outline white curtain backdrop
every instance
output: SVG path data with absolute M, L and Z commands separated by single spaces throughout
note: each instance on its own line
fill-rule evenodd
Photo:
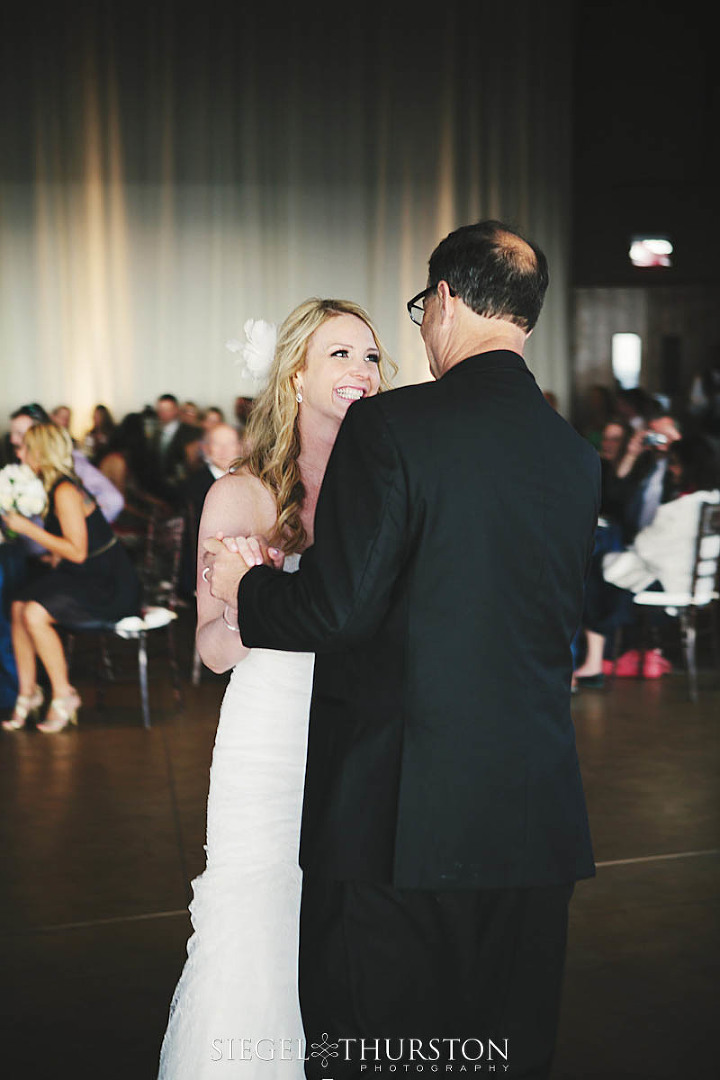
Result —
M 255 390 L 240 381 L 225 340 L 240 335 L 249 316 L 279 321 L 307 295 L 350 297 L 368 308 L 400 368 L 399 384 L 428 378 L 423 345 L 405 310 L 405 301 L 425 285 L 429 252 L 448 231 L 471 220 L 489 216 L 507 221 L 539 243 L 549 258 L 552 285 L 527 357 L 541 386 L 568 401 L 568 264 L 570 210 L 571 4 L 458 2 L 431 12 L 405 4 L 294 7 L 281 19 L 276 4 L 264 12 L 239 3 L 57 3 L 40 16 L 33 4 L 6 23 L 0 36 L 1 145 L 0 174 L 0 430 L 11 410 L 27 400 L 72 406 L 76 434 L 86 430 L 94 404 L 104 402 L 118 418 L 168 392 L 231 411 L 235 397 Z

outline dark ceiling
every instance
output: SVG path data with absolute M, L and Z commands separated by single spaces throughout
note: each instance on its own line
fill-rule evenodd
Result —
M 606 285 L 720 282 L 720 267 L 714 247 L 719 226 L 716 141 L 720 132 L 720 104 L 716 35 L 710 31 L 707 5 L 657 3 L 576 4 L 575 99 L 574 128 L 574 245 L 573 278 L 576 285 Z M 670 236 L 675 248 L 672 269 L 634 269 L 626 256 L 632 235 L 645 232 Z
M 574 33 L 573 282 L 578 285 L 720 282 L 720 264 L 714 247 L 719 221 L 716 170 L 716 144 L 720 130 L 720 103 L 716 35 L 705 4 L 691 3 L 543 1 L 571 19 Z M 43 0 L 27 6 L 10 5 L 0 20 L 5 61 L 0 76 L 7 81 L 6 122 L 13 130 L 25 128 L 31 166 L 35 167 L 33 136 L 16 104 L 30 93 L 35 73 L 28 68 L 23 75 L 30 88 L 13 84 L 7 69 L 23 41 L 44 38 L 51 61 L 64 42 L 76 40 L 85 12 L 112 10 L 116 0 L 54 0 L 42 20 Z M 627 254 L 632 235 L 645 232 L 670 235 L 675 247 L 672 269 L 633 269 Z M 133 5 L 154 5 L 156 0 L 124 0 L 117 10 L 132 22 Z M 157 0 L 157 11 L 173 11 L 183 6 L 180 0 Z M 397 19 L 421 9 L 398 0 Z M 5 160 L 3 169 L 13 177 L 22 164 Z M 512 39 L 494 43 L 495 49 L 513 48 Z M 206 0 L 227 13 L 227 0 Z M 517 3 L 518 18 L 528 0 Z M 469 0 L 463 0 L 463 12 L 471 7 Z M 57 9 L 65 4 L 66 20 Z M 418 16 L 417 25 L 430 26 Z

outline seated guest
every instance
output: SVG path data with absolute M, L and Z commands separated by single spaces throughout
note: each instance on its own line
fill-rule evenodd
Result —
M 602 596 L 595 598 L 594 610 L 587 593 L 584 620 L 587 650 L 584 662 L 573 674 L 574 685 L 602 685 L 602 667 L 606 639 L 617 626 L 631 620 L 633 615 L 633 594 L 658 586 L 666 592 L 689 592 L 702 503 L 720 501 L 720 472 L 714 450 L 704 438 L 689 437 L 674 442 L 667 455 L 668 474 L 672 484 L 672 497 L 658 508 L 652 522 L 637 534 L 632 544 L 622 551 L 606 553 L 602 560 L 602 571 L 606 587 Z
M 599 453 L 602 460 L 606 462 L 615 469 L 620 462 L 624 458 L 628 443 L 633 433 L 632 429 L 620 418 L 611 417 L 604 426 L 600 434 Z
M 664 592 L 685 593 L 690 591 L 694 557 L 702 503 L 719 501 L 720 471 L 714 450 L 708 441 L 699 435 L 675 441 L 668 454 L 668 471 L 672 480 L 674 497 L 659 507 L 651 524 L 637 534 L 633 543 L 624 552 L 606 554 L 603 567 L 605 579 L 620 588 L 630 589 L 634 593 L 645 590 L 657 582 Z
M 59 405 L 50 413 L 50 419 L 60 427 L 69 431 L 72 417 L 72 413 L 70 407 L 66 405 Z
M 95 409 L 93 415 L 93 425 L 88 431 L 83 442 L 83 452 L 93 464 L 97 465 L 104 453 L 114 430 L 116 426 L 110 410 L 104 404 L 98 404 Z
M 200 410 L 194 401 L 185 401 L 180 407 L 180 421 L 196 429 L 195 441 L 190 443 L 186 449 L 188 472 L 190 476 L 204 461 L 202 450 L 202 441 L 204 430 Z
M 11 633 L 20 689 L 11 718 L 2 724 L 9 731 L 21 729 L 32 715 L 38 716 L 44 696 L 37 682 L 37 661 L 42 661 L 51 685 L 52 698 L 46 719 L 36 726 L 44 733 L 55 733 L 76 722 L 80 700 L 78 693 L 70 684 L 67 664 L 56 626 L 103 620 L 116 621 L 139 612 L 140 582 L 130 560 L 94 500 L 83 487 L 73 467 L 72 445 L 68 432 L 51 423 L 30 426 L 19 449 L 19 457 L 41 478 L 49 499 L 43 528 L 15 511 L 4 516 L 5 527 L 47 549 L 53 569 L 21 588 L 13 601 L 11 611 Z
M 181 403 L 179 417 L 181 422 L 194 427 L 201 427 L 200 416 L 200 410 L 195 402 L 189 400 Z
M 225 474 L 242 453 L 242 441 L 236 429 L 229 424 L 221 423 L 211 429 L 203 441 L 205 464 L 188 479 L 185 488 L 186 499 L 191 503 L 196 522 L 200 520 L 205 498 L 214 481 Z
M 234 410 L 238 428 L 241 434 L 243 433 L 247 424 L 252 407 L 255 399 L 242 396 L 238 396 L 235 401 Z
M 205 411 L 202 421 L 202 427 L 206 436 L 213 427 L 218 424 L 226 422 L 223 410 L 216 406 L 210 406 Z
M 4 703 L 8 694 L 12 694 L 14 701 L 17 691 L 17 671 L 12 651 L 10 628 L 8 622 L 10 603 L 22 586 L 43 572 L 48 555 L 43 546 L 22 534 L 16 543 L 2 546 L 2 570 L 0 576 L 0 602 L 3 606 L 3 613 L 0 619 L 0 651 L 2 672 L 0 698 Z M 73 458 L 75 470 L 98 503 L 108 520 L 114 520 L 122 508 L 123 502 L 121 494 L 96 471 L 83 455 L 73 447 Z M 7 463 L 16 462 L 26 433 L 35 422 L 47 423 L 50 419 L 44 408 L 35 402 L 18 408 L 12 415 L 8 443 L 11 458 Z M 60 418 L 69 420 L 62 411 L 64 407 L 60 407 Z M 37 518 L 35 523 L 40 524 L 42 519 Z
M 644 427 L 638 428 L 628 442 L 624 455 L 617 465 L 615 472 L 618 480 L 622 481 L 623 521 L 623 540 L 629 544 L 638 532 L 651 523 L 659 506 L 669 498 L 672 485 L 667 469 L 669 448 L 681 437 L 676 421 L 658 406 Z
M 167 517 L 173 511 L 168 503 L 148 490 L 148 483 L 152 484 L 153 473 L 145 431 L 145 419 L 141 413 L 128 413 L 116 427 L 105 451 L 98 463 L 98 468 L 122 494 L 125 501 L 124 509 L 113 523 L 114 530 L 130 548 L 139 548 L 146 535 L 148 523 L 154 512 L 158 511 Z
M 601 432 L 599 454 L 601 462 L 601 500 L 593 550 L 586 579 L 582 626 L 573 643 L 574 658 L 592 640 L 604 640 L 613 630 L 616 623 L 626 612 L 616 604 L 615 591 L 603 579 L 603 558 L 607 552 L 621 550 L 623 546 L 623 521 L 625 505 L 625 488 L 617 476 L 617 464 L 622 458 L 633 430 L 619 418 L 607 422 Z M 602 675 L 598 674 L 597 682 L 602 682 Z M 581 681 L 586 677 L 581 673 Z
M 55 407 L 50 414 L 50 420 L 60 427 L 67 431 L 71 436 L 73 447 L 77 450 L 77 442 L 72 436 L 70 429 L 72 418 L 72 412 L 69 406 L 62 404 Z
M 122 494 L 116 488 L 98 469 L 94 467 L 80 451 L 73 449 L 73 462 L 74 470 L 85 488 L 93 498 L 108 522 L 113 522 L 123 508 L 124 502 Z M 11 416 L 10 441 L 16 454 L 22 445 L 25 434 L 34 423 L 46 423 L 51 420 L 44 408 L 36 403 L 20 406 Z
M 634 431 L 646 428 L 648 420 L 653 414 L 655 410 L 655 402 L 651 395 L 641 387 L 636 387 L 631 389 L 621 389 L 617 391 L 614 404 L 614 412 Z
M 188 525 L 183 553 L 181 575 L 181 590 L 185 596 L 191 596 L 195 588 L 195 565 L 197 541 L 197 532 L 206 496 L 214 481 L 225 474 L 242 453 L 242 441 L 236 429 L 229 424 L 221 423 L 214 426 L 206 435 L 203 442 L 205 462 L 188 480 L 185 487 L 185 496 L 188 512 Z
M 193 466 L 201 434 L 199 429 L 182 421 L 177 398 L 171 394 L 164 394 L 156 401 L 157 428 L 150 447 L 151 473 L 145 482 L 148 489 L 173 506 L 178 506 L 181 500 L 181 489 Z
M 612 391 L 604 385 L 596 384 L 588 388 L 581 403 L 581 422 L 579 426 L 580 432 L 596 449 L 600 450 L 600 442 L 603 430 L 614 412 L 614 396 Z
M 145 493 L 145 480 L 151 471 L 151 458 L 145 435 L 144 417 L 139 413 L 128 413 L 114 429 L 111 436 L 98 461 L 98 469 L 121 493 L 127 502 L 135 495 Z
M 619 529 L 622 523 L 624 512 L 624 500 L 625 486 L 617 474 L 618 465 L 624 458 L 626 449 L 632 435 L 632 429 L 619 418 L 609 420 L 601 431 L 599 453 L 601 461 L 601 498 L 600 515 L 604 522 Z

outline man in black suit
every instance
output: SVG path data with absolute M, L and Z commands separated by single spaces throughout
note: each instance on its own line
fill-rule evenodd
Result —
M 155 409 L 157 423 L 150 447 L 151 475 L 144 478 L 148 490 L 178 509 L 182 503 L 182 488 L 191 470 L 191 464 L 196 456 L 190 448 L 199 445 L 202 434 L 200 429 L 183 422 L 180 417 L 180 408 L 176 397 L 171 394 L 164 394 L 157 399 Z
M 543 252 L 499 222 L 482 222 L 450 233 L 430 257 L 428 286 L 407 305 L 424 341 L 434 381 L 355 402 L 345 417 L 328 465 L 317 508 L 314 546 L 306 551 L 296 575 L 238 565 L 240 557 L 208 541 L 212 593 L 236 605 L 245 645 L 316 652 L 301 847 L 304 876 L 301 921 L 300 994 L 308 1046 L 307 1076 L 364 1076 L 399 1060 L 410 1067 L 494 1071 L 513 1077 L 547 1077 L 554 1048 L 565 948 L 568 904 L 575 880 L 593 875 L 594 867 L 570 710 L 571 643 L 581 617 L 584 579 L 592 548 L 600 496 L 598 454 L 547 403 L 523 360 L 523 347 L 541 309 L 548 278 Z M 251 544 L 239 546 L 252 563 Z

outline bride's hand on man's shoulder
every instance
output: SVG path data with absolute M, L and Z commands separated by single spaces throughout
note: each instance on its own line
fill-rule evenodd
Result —
M 223 542 L 228 551 L 239 554 L 249 567 L 263 565 L 280 570 L 284 566 L 285 554 L 280 549 L 271 545 L 267 537 L 262 535 L 246 536 L 227 536 L 218 532 L 215 537 Z

